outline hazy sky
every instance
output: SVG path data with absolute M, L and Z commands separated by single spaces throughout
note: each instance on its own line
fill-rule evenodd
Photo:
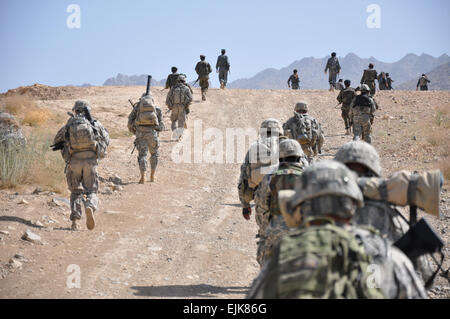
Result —
M 200 54 L 205 54 L 213 69 L 221 48 L 226 48 L 231 62 L 230 81 L 244 77 L 249 77 L 268 67 L 282 68 L 304 57 L 324 57 L 335 51 L 342 57 L 351 51 L 364 58 L 372 56 L 384 62 L 395 62 L 408 53 L 427 53 L 436 57 L 450 52 L 449 32 L 450 28 L 450 0 L 332 0 L 279 0 L 275 1 L 233 0 L 173 0 L 169 1 L 119 0 L 0 0 L 0 93 L 18 86 L 39 83 L 56 86 L 89 83 L 101 86 L 106 79 L 119 73 L 130 75 L 139 74 L 150 74 L 158 80 L 166 77 L 173 65 L 188 75 L 188 82 L 196 79 L 194 68 Z M 366 22 L 371 13 L 365 12 L 370 4 L 377 4 L 381 10 L 381 28 L 368 28 Z M 71 4 L 78 4 L 81 10 L 80 29 L 67 27 L 68 12 L 67 7 Z M 213 72 L 212 81 L 213 88 L 218 86 L 217 75 Z

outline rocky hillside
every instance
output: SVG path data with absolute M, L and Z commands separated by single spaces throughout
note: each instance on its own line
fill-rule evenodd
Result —
M 349 79 L 354 83 L 359 83 L 364 69 L 371 63 L 375 64 L 375 69 L 379 72 L 384 71 L 390 73 L 391 77 L 395 81 L 394 86 L 417 78 L 420 74 L 429 72 L 439 66 L 450 62 L 450 57 L 445 54 L 437 58 L 424 54 L 420 56 L 413 54 L 409 54 L 397 62 L 391 63 L 382 62 L 373 57 L 367 59 L 358 57 L 356 54 L 350 53 L 343 57 L 338 57 L 342 68 L 340 78 Z M 328 88 L 328 76 L 324 74 L 324 70 L 328 57 L 317 59 L 318 58 L 308 57 L 294 62 L 288 66 L 279 70 L 271 68 L 262 71 L 251 78 L 247 79 L 238 79 L 229 84 L 229 88 L 256 89 L 283 89 L 287 88 L 287 81 L 294 68 L 299 70 L 301 80 L 300 85 L 302 89 L 324 89 Z M 449 90 L 450 86 L 448 84 L 441 89 Z M 444 73 L 448 77 L 450 72 Z
M 113 77 L 106 80 L 103 85 L 106 86 L 133 86 L 146 85 L 147 81 L 147 75 L 144 74 L 140 75 L 136 75 L 128 76 L 120 73 L 115 77 Z M 164 86 L 165 84 L 165 79 L 159 81 L 152 78 L 152 82 L 151 85 L 154 86 Z

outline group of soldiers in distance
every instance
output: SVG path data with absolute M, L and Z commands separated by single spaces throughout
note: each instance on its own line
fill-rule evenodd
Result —
M 262 271 L 254 281 L 247 298 L 427 298 L 426 289 L 431 287 L 435 275 L 425 254 L 442 250 L 442 242 L 423 219 L 417 222 L 411 218 L 409 222 L 398 212 L 395 206 L 419 207 L 431 215 L 439 215 L 439 193 L 444 180 L 440 171 L 430 171 L 419 174 L 403 171 L 396 173 L 389 178 L 383 178 L 379 155 L 370 142 L 371 123 L 377 105 L 373 98 L 374 83 L 373 66 L 364 72 L 359 96 L 347 80 L 338 95 L 347 132 L 353 127 L 354 141 L 344 144 L 332 160 L 317 161 L 325 140 L 320 122 L 308 114 L 309 107 L 306 102 L 295 103 L 293 116 L 284 124 L 272 117 L 261 122 L 259 139 L 251 145 L 243 163 L 237 188 L 244 218 L 250 221 L 253 201 L 255 205 L 255 217 L 258 227 L 257 261 Z M 71 195 L 70 199 L 72 230 L 78 230 L 84 207 L 87 229 L 95 229 L 94 213 L 98 208 L 98 161 L 106 156 L 109 139 L 108 130 L 91 116 L 91 107 L 88 101 L 80 100 L 74 104 L 70 120 L 58 132 L 54 140 L 54 150 L 60 150 L 66 164 L 66 175 Z M 138 149 L 139 183 L 144 184 L 150 155 L 150 182 L 154 182 L 159 154 L 159 134 L 164 128 L 162 111 L 155 103 L 147 85 L 147 91 L 134 106 L 128 118 L 128 128 L 135 136 L 134 146 Z M 192 99 L 192 89 L 186 82 L 186 76 L 172 68 L 165 87 L 169 89 L 165 103 L 171 113 L 172 140 L 177 141 L 181 139 Z M 196 67 L 203 99 L 205 101 L 211 67 L 202 55 Z M 215 65 L 223 90 L 226 86 L 230 66 L 224 50 Z M 330 70 L 330 84 L 335 82 L 337 73 L 335 53 L 328 62 L 325 71 Z M 416 247 L 421 238 L 434 238 L 433 245 Z M 377 280 L 371 280 L 370 275 L 376 271 L 382 272 L 375 275 Z

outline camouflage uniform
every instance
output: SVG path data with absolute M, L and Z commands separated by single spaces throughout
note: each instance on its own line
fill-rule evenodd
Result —
M 294 116 L 290 118 L 287 122 L 283 124 L 283 130 L 288 138 L 296 139 L 301 145 L 303 151 L 311 162 L 313 156 L 317 156 L 317 153 L 321 153 L 324 140 L 322 129 L 320 123 L 314 118 L 306 113 L 299 113 L 299 111 L 307 112 L 308 110 L 307 104 L 303 102 L 296 103 L 294 110 Z M 305 126 L 301 125 L 305 122 Z
M 261 126 L 260 138 L 252 145 L 247 153 L 244 161 L 240 168 L 241 172 L 238 185 L 238 191 L 241 204 L 244 209 L 250 209 L 250 201 L 254 200 L 256 192 L 264 176 L 269 175 L 278 167 L 278 156 L 276 156 L 276 162 L 272 163 L 274 160 L 273 156 L 278 150 L 279 136 L 282 130 L 278 120 L 272 119 L 266 119 Z M 265 216 L 261 210 L 257 208 L 255 216 L 256 221 L 259 228 L 258 233 L 261 238 L 268 224 L 267 216 Z M 266 132 L 269 127 L 275 136 Z
M 372 97 L 363 93 L 355 97 L 351 103 L 349 116 L 351 121 L 353 124 L 353 130 L 354 136 L 353 140 L 359 140 L 362 135 L 362 139 L 368 143 L 371 143 L 372 122 L 376 108 L 376 106 Z M 362 92 L 368 92 L 368 85 L 363 85 L 361 89 Z
M 198 62 L 195 68 L 196 73 L 198 74 L 200 88 L 201 86 L 202 100 L 205 101 L 206 99 L 206 93 L 209 87 L 209 75 L 212 71 L 211 65 L 207 62 L 203 60 Z
M 185 76 L 179 76 L 177 84 L 171 88 L 166 98 L 166 104 L 171 111 L 171 128 L 174 133 L 172 134 L 176 134 L 175 138 L 181 138 L 185 125 L 186 117 L 186 113 L 188 108 L 192 101 L 192 94 L 190 89 L 185 83 Z
M 336 84 L 337 76 L 340 72 L 341 68 L 339 61 L 337 57 L 330 57 L 327 62 L 325 70 L 325 74 L 329 69 L 329 80 L 330 88 L 336 88 Z
M 165 89 L 169 89 L 173 87 L 173 86 L 177 84 L 177 82 L 179 74 L 177 73 L 173 73 L 168 75 L 165 86 Z
M 154 104 L 158 121 L 158 125 L 137 125 L 136 121 L 139 111 L 139 101 L 134 107 L 128 118 L 128 128 L 136 137 L 134 143 L 138 151 L 138 162 L 140 171 L 143 172 L 148 171 L 147 156 L 150 151 L 151 156 L 150 161 L 151 170 L 155 171 L 158 163 L 159 151 L 159 132 L 163 130 L 163 121 L 161 109 Z
M 70 118 L 66 125 L 59 130 L 54 139 L 54 144 L 63 142 L 64 146 L 61 152 L 66 164 L 66 170 L 65 170 L 68 187 L 71 193 L 70 200 L 71 213 L 70 220 L 73 221 L 72 229 L 77 229 L 76 221 L 81 219 L 83 204 L 88 215 L 87 209 L 91 209 L 89 213 L 93 214 L 98 208 L 99 201 L 97 194 L 99 182 L 99 178 L 97 168 L 99 160 L 103 158 L 106 154 L 106 149 L 109 144 L 109 135 L 107 131 L 98 120 L 88 120 L 93 127 L 96 138 L 96 150 L 77 151 L 73 149 L 71 144 L 70 129 L 74 122 L 81 118 L 90 119 L 90 107 L 89 102 L 82 100 L 78 100 L 72 110 L 76 113 L 75 117 Z M 102 144 L 103 150 L 99 149 Z M 93 218 L 93 215 L 89 217 Z
M 341 115 L 344 121 L 346 130 L 349 130 L 351 126 L 351 121 L 349 117 L 350 107 L 350 105 L 352 101 L 355 96 L 355 89 L 350 87 L 348 87 L 343 90 L 340 91 L 338 96 L 337 97 L 337 101 L 342 104 L 341 111 Z
M 387 200 L 387 193 L 385 200 L 376 200 L 364 198 L 364 207 L 357 209 L 351 221 L 356 225 L 368 226 L 378 231 L 380 235 L 392 242 L 395 242 L 403 236 L 410 229 L 409 224 L 395 206 L 391 205 Z M 361 141 L 347 143 L 338 150 L 334 159 L 344 164 L 356 163 L 362 165 L 371 171 L 369 175 L 360 177 L 380 177 L 382 174 L 379 155 L 373 146 Z M 420 273 L 424 281 L 428 280 L 432 274 L 431 266 L 425 256 L 421 256 L 417 262 L 417 269 Z
M 418 80 L 416 88 L 420 88 L 421 91 L 428 91 L 428 83 L 432 82 L 424 75 Z
M 305 167 L 309 165 L 300 146 L 295 140 L 283 140 L 280 144 L 280 155 L 282 152 L 283 144 L 295 142 L 299 149 L 299 156 L 300 162 L 283 162 L 283 158 L 280 156 L 280 164 L 277 170 L 274 174 L 266 176 L 259 186 L 255 196 L 256 209 L 268 221 L 268 225 L 258 244 L 257 260 L 261 267 L 263 266 L 266 261 L 270 259 L 272 250 L 276 245 L 280 239 L 289 229 L 283 219 L 278 204 L 278 191 L 289 189 L 293 190 L 298 182 Z
M 254 281 L 247 297 L 268 299 L 275 298 L 427 298 L 423 284 L 414 271 L 411 261 L 399 250 L 373 231 L 353 226 L 348 223 L 356 207 L 363 207 L 363 197 L 356 182 L 356 176 L 341 163 L 326 160 L 308 167 L 303 173 L 302 178 L 295 191 L 280 191 L 279 196 L 281 212 L 288 226 L 298 228 L 284 236 L 278 246 L 274 249 L 273 256 Z
M 291 74 L 287 82 L 289 87 L 290 84 L 292 86 L 290 87 L 294 90 L 298 90 L 299 88 L 299 84 L 300 80 L 298 74 Z
M 365 69 L 360 83 L 363 84 L 367 84 L 370 89 L 370 93 L 373 97 L 374 96 L 376 91 L 376 87 L 375 80 L 377 80 L 378 76 L 377 71 L 373 69 Z
M 219 75 L 219 79 L 221 86 L 222 90 L 226 87 L 227 83 L 228 74 L 230 67 L 230 65 L 228 57 L 224 54 L 218 56 L 216 64 L 216 70 L 218 71 Z

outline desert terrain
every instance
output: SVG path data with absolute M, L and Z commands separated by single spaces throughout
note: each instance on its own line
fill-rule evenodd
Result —
M 65 187 L 63 159 L 59 156 L 58 170 L 52 173 L 60 179 L 58 188 L 34 181 L 0 189 L 0 298 L 243 298 L 259 270 L 256 258 L 257 227 L 253 211 L 251 221 L 246 221 L 242 216 L 237 190 L 241 159 L 222 163 L 210 163 L 204 159 L 187 163 L 176 163 L 172 157 L 172 150 L 177 144 L 170 140 L 171 130 L 160 133 L 160 154 L 156 180 L 140 185 L 136 150 L 131 156 L 134 138 L 127 131 L 127 117 L 131 110 L 128 99 L 138 100 L 145 87 L 89 87 L 72 90 L 65 88 L 58 93 L 38 89 L 29 98 L 34 100 L 38 108 L 47 110 L 51 115 L 48 121 L 40 126 L 23 125 L 26 137 L 38 132 L 53 136 L 66 120 L 75 100 L 82 98 L 91 101 L 93 115 L 110 131 L 111 141 L 108 156 L 98 165 L 101 181 L 99 190 L 100 206 L 95 216 L 97 224 L 93 232 L 86 229 L 83 215 L 81 231 L 70 231 L 68 193 Z M 446 243 L 444 269 L 449 269 L 450 210 L 450 162 L 450 95 L 448 91 L 434 92 L 381 91 L 375 96 L 379 106 L 374 125 L 373 144 L 380 153 L 385 177 L 401 169 L 422 171 L 439 167 L 447 178 L 441 195 L 441 217 L 425 216 Z M 187 123 L 189 130 L 201 119 L 202 133 L 213 127 L 224 135 L 223 150 L 225 155 L 225 133 L 227 128 L 257 129 L 263 120 L 272 117 L 285 122 L 292 114 L 295 103 L 301 100 L 309 102 L 310 113 L 322 123 L 325 135 L 324 153 L 317 159 L 332 158 L 340 146 L 352 139 L 345 132 L 339 109 L 335 108 L 337 92 L 313 90 L 271 90 L 209 89 L 207 101 L 201 102 L 200 89 L 194 88 L 194 100 Z M 450 287 L 448 280 L 438 275 L 429 294 L 431 298 L 450 298 Z M 152 94 L 163 112 L 166 128 L 171 129 L 165 101 L 167 92 L 160 87 L 152 87 Z M 71 264 L 80 268 L 81 287 L 69 288 L 67 282 L 72 272 Z M 33 243 L 20 239 L 27 229 L 41 237 L 41 242 Z M 204 136 L 201 145 L 208 146 L 208 136 Z M 408 218 L 408 209 L 401 210 Z

